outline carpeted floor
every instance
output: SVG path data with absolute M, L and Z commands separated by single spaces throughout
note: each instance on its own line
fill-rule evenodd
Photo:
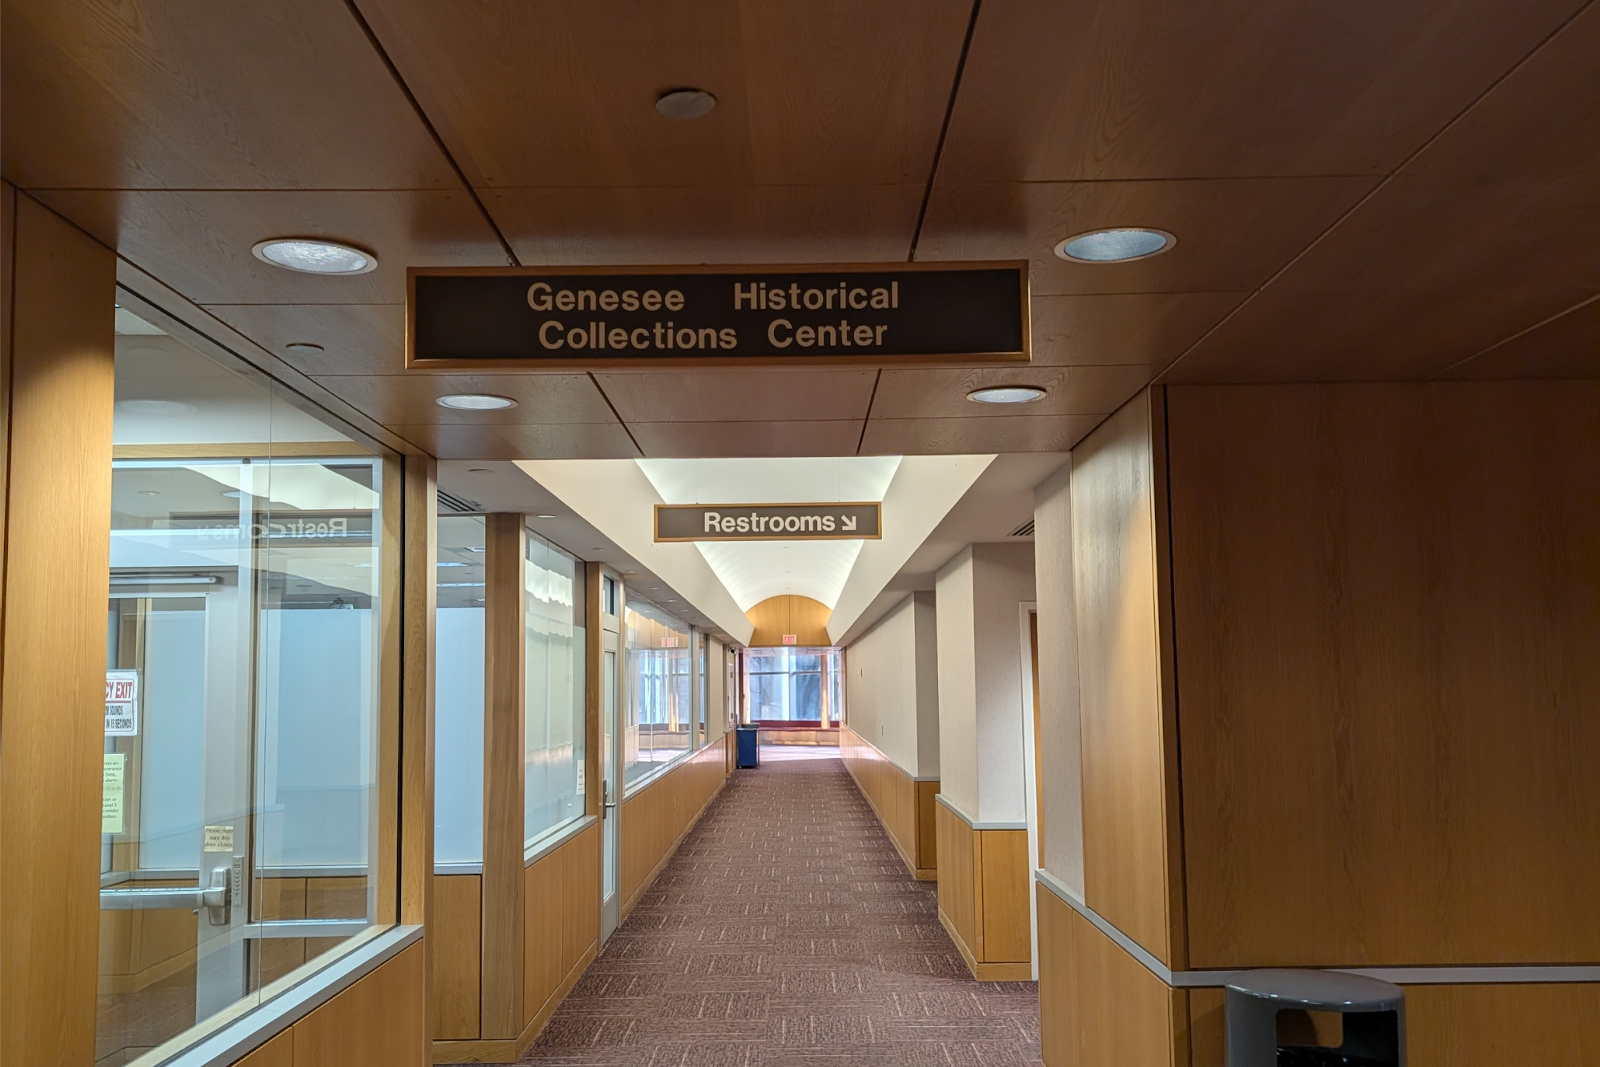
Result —
M 523 1063 L 705 1067 L 934 1067 L 993 1067 L 1038 1064 L 1038 1003 L 1035 984 L 974 982 L 937 919 L 935 885 L 914 880 L 837 758 L 773 760 L 735 775 L 528 1052 Z

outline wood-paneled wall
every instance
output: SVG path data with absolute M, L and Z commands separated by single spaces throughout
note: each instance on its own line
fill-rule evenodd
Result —
M 937 856 L 935 814 L 938 780 L 918 782 L 848 726 L 841 726 L 838 732 L 842 758 L 846 768 L 890 837 L 901 857 L 916 878 L 930 882 L 937 878 Z
M 626 916 L 705 808 L 726 782 L 726 746 L 732 743 L 733 734 L 725 734 L 640 790 L 626 795 L 620 809 L 622 915 Z
M 1088 907 L 1175 968 L 1591 964 L 1600 961 L 1600 851 L 1580 846 L 1600 823 L 1600 658 L 1593 653 L 1600 622 L 1600 493 L 1600 382 L 1491 382 L 1351 385 L 1170 387 L 1137 398 L 1078 446 L 1072 462 L 1072 546 L 1080 677 L 1085 884 Z M 1171 990 L 1051 893 L 1039 896 L 1046 1064 L 1182 1062 L 1218 1067 L 1224 1055 L 1220 989 Z M 1600 984 L 1409 985 L 1411 1064 L 1596 1064 Z M 1121 981 L 1130 974 L 1149 996 L 1126 989 L 1113 1016 L 1085 1014 L 1074 999 Z M 1165 1048 L 1096 1044 L 1158 1034 Z M 1162 1025 L 1172 998 L 1184 998 L 1180 1015 Z
M 1071 463 L 1073 574 L 1078 626 L 1084 875 L 1086 902 L 1169 966 L 1184 966 L 1181 895 L 1175 703 L 1170 694 L 1170 618 L 1165 606 L 1166 563 L 1163 452 L 1153 444 L 1163 438 L 1161 392 L 1149 390 L 1127 403 L 1074 450 Z
M 94 1058 L 103 723 L 101 712 L 106 654 L 106 606 L 111 498 L 115 254 L 8 184 L 0 201 L 11 225 L 4 226 L 9 325 L 0 354 L 7 436 L 3 573 L 0 578 L 0 751 L 5 754 L 0 790 L 0 1061 L 88 1065 Z
M 420 942 L 404 950 L 235 1063 L 235 1067 L 324 1067 L 335 1063 L 343 1067 L 424 1067 L 426 1035 L 425 953 Z
M 601 828 L 597 822 L 526 868 L 524 901 L 525 921 L 523 1000 L 525 1042 L 531 1043 L 598 951 L 600 926 Z
M 433 921 L 428 932 L 433 977 L 431 996 L 434 1041 L 473 1040 L 480 1036 L 481 954 L 481 875 L 436 875 L 434 882 Z
M 1189 1067 L 1186 994 L 1167 985 L 1042 885 L 1037 889 L 1040 959 L 1039 987 L 1042 1061 L 1051 1067 Z
M 599 950 L 599 931 L 601 834 L 599 824 L 592 824 L 524 868 L 521 899 L 524 940 L 520 951 L 522 1000 L 520 1032 L 511 1039 L 481 1033 L 481 960 L 482 922 L 481 877 L 474 875 L 436 875 L 432 1013 L 434 1021 L 433 1063 L 512 1062 L 526 1051 Z
M 1027 830 L 978 830 L 944 804 L 936 804 L 935 817 L 939 862 L 938 879 L 939 916 L 976 979 L 989 981 L 1027 981 L 1031 979 L 1031 922 L 1028 889 L 1032 869 L 1027 860 Z
M 783 646 L 783 635 L 795 635 L 798 646 L 831 646 L 833 642 L 825 626 L 832 612 L 827 606 L 813 599 L 796 595 L 781 595 L 766 599 L 751 607 L 745 614 L 755 628 L 749 642 L 750 647 Z
M 1184 823 L 1193 966 L 1568 963 L 1600 962 L 1600 849 L 1574 846 L 1600 829 L 1600 534 L 1600 382 L 1175 388 L 1169 389 L 1174 597 L 1182 704 Z

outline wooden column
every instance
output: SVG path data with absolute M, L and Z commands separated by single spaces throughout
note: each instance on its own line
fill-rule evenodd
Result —
M 435 650 L 437 591 L 437 511 L 436 460 L 427 456 L 408 456 L 404 458 L 403 501 L 402 686 L 400 832 L 400 922 L 423 925 L 431 934 L 433 926 L 435 735 Z M 432 1004 L 432 937 L 423 940 L 424 1003 Z M 424 1048 L 431 1047 L 433 1012 L 426 1012 Z
M 493 514 L 486 516 L 484 839 L 482 890 L 482 983 L 481 1036 L 486 1039 L 515 1039 L 523 1029 L 524 883 L 524 610 L 525 528 L 521 514 Z
M 88 1067 L 94 1060 L 104 682 L 114 368 L 115 255 L 10 185 L 3 187 L 5 298 L 3 414 L 5 425 L 5 568 L 0 580 L 0 887 L 0 1061 L 55 1067 Z

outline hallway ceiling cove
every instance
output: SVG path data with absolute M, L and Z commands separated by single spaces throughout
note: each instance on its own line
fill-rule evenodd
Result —
M 120 252 L 123 284 L 387 441 L 453 459 L 523 459 L 953 455 L 1062 452 L 1147 383 L 1600 376 L 1600 243 L 1593 241 L 1600 176 L 1600 6 L 1580 0 L 1356 0 L 1351 4 L 1263 5 L 1246 0 L 1007 0 L 785 0 L 668 5 L 639 0 L 476 0 L 466 7 L 419 0 L 259 0 L 250 4 L 146 3 L 107 8 L 89 0 L 1 0 L 0 168 L 6 178 Z M 1024 367 L 773 368 L 434 375 L 401 373 L 406 266 L 914 261 L 1018 258 L 1031 262 L 1034 364 Z M 377 254 L 377 270 L 355 277 L 314 277 L 276 269 L 250 255 L 258 240 L 293 235 L 333 238 Z M 1075 233 L 1116 226 L 1156 227 L 1178 237 L 1170 252 L 1129 263 L 1068 263 L 1052 250 Z M 688 122 L 662 116 L 655 99 L 687 85 L 715 94 L 716 108 Z M 965 400 L 973 389 L 1007 384 L 1043 386 L 1044 400 L 999 411 Z M 433 403 L 438 394 L 489 391 L 519 400 L 505 412 L 450 413 Z
M 882 502 L 902 460 L 902 456 L 825 458 L 636 460 L 665 504 L 686 504 L 814 502 Z M 862 540 L 696 542 L 696 547 L 744 612 L 769 597 L 791 594 L 808 597 L 833 610 L 864 544 Z M 899 518 L 885 515 L 886 522 Z
M 867 610 L 997 458 L 992 455 L 661 460 L 524 460 L 515 465 L 545 492 L 738 641 L 748 641 L 751 627 L 745 612 L 774 595 L 800 595 L 817 601 L 832 611 L 826 627 L 836 640 Z M 654 504 L 882 502 L 882 538 L 873 540 L 736 542 L 656 542 Z

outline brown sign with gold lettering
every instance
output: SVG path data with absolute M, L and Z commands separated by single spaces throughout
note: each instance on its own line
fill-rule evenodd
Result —
M 711 364 L 922 363 L 1027 362 L 1030 351 L 1026 262 L 811 266 L 410 269 L 406 366 L 412 369 L 534 369 Z

